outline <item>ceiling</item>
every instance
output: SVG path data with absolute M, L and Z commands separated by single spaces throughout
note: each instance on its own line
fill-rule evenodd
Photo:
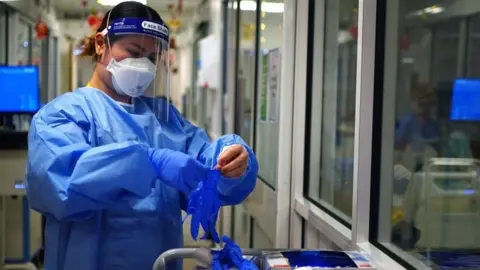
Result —
M 54 5 L 59 12 L 66 12 L 70 13 L 79 12 L 89 12 L 93 8 L 99 11 L 108 11 L 111 7 L 107 6 L 103 6 L 97 3 L 97 0 L 86 0 L 88 3 L 86 8 L 82 6 L 83 0 L 51 0 Z M 156 10 L 160 13 L 168 12 L 168 4 L 177 4 L 180 0 L 147 0 L 147 4 Z M 195 9 L 198 4 L 201 0 L 183 0 L 184 11 L 188 13 Z

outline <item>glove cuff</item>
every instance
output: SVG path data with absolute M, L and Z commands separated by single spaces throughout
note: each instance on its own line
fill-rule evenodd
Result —
M 152 161 L 152 158 L 157 149 L 151 148 L 149 148 L 147 152 L 148 154 L 148 158 L 149 156 L 150 161 Z

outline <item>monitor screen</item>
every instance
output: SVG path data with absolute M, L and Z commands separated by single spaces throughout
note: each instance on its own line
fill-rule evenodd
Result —
M 0 92 L 1 96 L 0 101 L 0 112 L 36 112 L 39 108 L 39 81 L 38 68 L 35 66 L 0 66 Z
M 450 120 L 457 121 L 480 121 L 480 80 L 476 79 L 459 79 L 454 82 L 453 89 L 451 107 L 450 116 Z

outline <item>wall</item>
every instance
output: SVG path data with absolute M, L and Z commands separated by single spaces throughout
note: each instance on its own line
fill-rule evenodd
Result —
M 53 1 L 39 0 L 39 6 L 35 5 L 36 1 L 30 0 L 18 0 L 16 1 L 10 1 L 4 2 L 8 5 L 19 11 L 23 14 L 35 20 L 40 16 L 41 16 L 44 21 L 49 25 L 50 29 L 54 35 L 58 35 L 60 31 L 60 28 L 53 5 L 48 5 L 48 3 Z
M 175 51 L 176 57 L 176 62 L 175 66 L 178 70 L 176 74 L 172 74 L 171 83 L 171 95 L 172 101 L 179 110 L 182 110 L 183 95 L 186 93 L 187 89 L 191 87 L 192 57 L 192 40 L 191 36 L 192 32 L 192 28 L 187 26 L 187 29 L 175 36 L 176 38 L 177 47 Z
M 4 197 L 2 201 L 1 209 L 5 214 L 4 218 L 6 235 L 0 235 L 1 239 L 6 241 L 4 246 L 0 247 L 0 261 L 3 262 L 5 255 L 10 259 L 23 259 L 22 233 L 22 200 L 19 198 L 15 199 L 15 196 L 5 196 L 5 194 L 20 193 L 24 192 L 14 189 L 15 180 L 24 180 L 24 176 L 26 159 L 26 151 L 18 150 L 20 151 L 0 151 L 0 170 L 3 176 L 0 183 L 2 193 Z M 49 25 L 51 36 L 56 37 L 61 36 L 61 29 L 52 6 L 47 6 L 47 1 L 43 0 L 39 1 L 40 5 L 36 6 L 32 0 L 20 0 L 6 3 L 10 6 L 20 11 L 22 15 L 16 14 L 10 17 L 9 46 L 9 59 L 16 55 L 12 49 L 17 47 L 16 40 L 13 35 L 18 33 L 19 21 L 19 17 L 23 17 L 28 23 L 34 24 L 39 16 Z M 41 215 L 31 210 L 30 213 L 30 226 L 29 231 L 30 239 L 30 254 L 32 254 L 41 247 Z M 54 70 L 49 67 L 46 68 L 51 72 Z M 48 47 L 52 48 L 51 43 Z

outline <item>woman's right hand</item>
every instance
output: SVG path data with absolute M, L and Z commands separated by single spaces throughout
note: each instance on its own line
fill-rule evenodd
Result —
M 158 177 L 160 181 L 187 194 L 196 188 L 199 182 L 205 179 L 209 168 L 205 166 L 191 156 L 179 151 L 175 151 L 167 149 L 150 149 L 149 152 L 150 159 L 155 168 Z

